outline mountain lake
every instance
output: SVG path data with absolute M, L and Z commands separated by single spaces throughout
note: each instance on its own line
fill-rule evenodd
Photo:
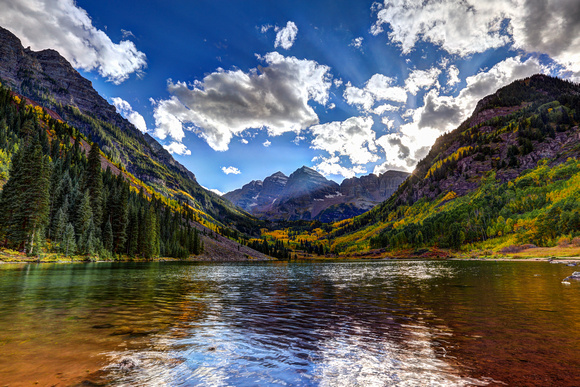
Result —
M 245 386 L 250 385 L 307 386 L 580 386 L 580 281 L 561 282 L 578 268 L 542 262 L 446 261 L 341 261 L 333 262 L 200 263 L 182 262 L 61 264 L 0 264 L 0 386 L 136 385 L 141 386 Z

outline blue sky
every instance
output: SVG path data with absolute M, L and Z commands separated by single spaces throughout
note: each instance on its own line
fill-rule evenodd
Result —
M 580 2 L 573 0 L 492 0 L 484 2 L 447 0 L 327 1 L 149 1 L 145 3 L 132 1 L 0 0 L 0 25 L 12 31 L 35 50 L 53 48 L 62 53 L 130 121 L 159 140 L 183 164 L 192 171 L 203 186 L 225 192 L 239 187 L 251 180 L 263 178 L 279 170 L 289 174 L 304 164 L 339 182 L 344 178 L 395 169 L 411 171 L 440 134 L 453 128 L 469 116 L 478 100 L 513 80 L 541 72 L 580 81 Z

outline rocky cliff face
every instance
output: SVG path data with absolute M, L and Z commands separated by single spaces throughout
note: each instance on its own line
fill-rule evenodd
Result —
M 330 222 L 347 218 L 358 215 L 367 211 L 388 198 L 407 177 L 408 173 L 396 171 L 389 171 L 378 176 L 372 174 L 358 178 L 345 179 L 341 185 L 326 178 L 311 168 L 303 166 L 287 177 L 283 173 L 278 172 L 262 181 L 253 181 L 245 185 L 240 189 L 224 194 L 225 198 L 256 216 L 271 220 L 311 220 L 316 219 L 326 222 Z

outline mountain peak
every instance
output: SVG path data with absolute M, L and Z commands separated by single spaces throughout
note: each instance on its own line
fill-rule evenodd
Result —
M 306 166 L 302 166 L 302 167 L 293 172 L 288 179 L 305 178 L 318 179 L 324 181 L 330 181 L 327 179 L 321 174 L 317 171 L 311 168 Z

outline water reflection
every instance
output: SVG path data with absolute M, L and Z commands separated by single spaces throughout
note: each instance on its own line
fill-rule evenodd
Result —
M 187 264 L 183 263 L 0 266 L 0 343 L 3 355 L 0 359 L 0 380 L 12 386 L 41 380 L 43 384 L 69 385 L 82 382 L 119 385 L 359 385 L 363 386 L 468 385 L 579 385 L 579 377 L 568 370 L 580 367 L 576 352 L 580 344 L 580 308 L 576 301 L 580 293 L 580 284 L 564 287 L 560 282 L 571 269 L 560 265 L 524 263 L 454 262 L 348 262 L 336 263 Z

